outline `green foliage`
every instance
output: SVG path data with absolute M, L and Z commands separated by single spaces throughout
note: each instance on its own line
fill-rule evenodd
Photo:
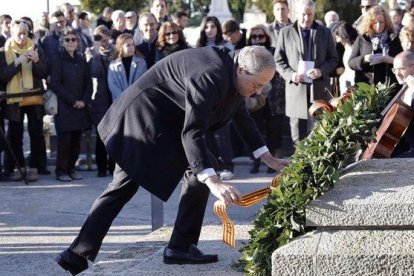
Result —
M 134 11 L 139 12 L 148 5 L 148 1 L 146 0 L 80 0 L 83 9 L 90 11 L 96 14 L 101 14 L 102 10 L 106 7 L 108 6 L 113 8 L 114 9 L 121 9 L 125 11 L 129 10 L 133 10 Z
M 359 150 L 375 138 L 375 129 L 380 120 L 380 113 L 387 103 L 394 86 L 379 85 L 375 87 L 360 82 L 356 90 L 346 102 L 339 105 L 336 111 L 329 113 L 325 112 L 321 114 L 310 136 L 299 143 L 294 154 L 290 160 L 290 164 L 281 173 L 278 186 L 272 190 L 267 202 L 260 211 L 254 222 L 254 228 L 249 232 L 251 237 L 248 243 L 239 250 L 242 254 L 240 264 L 249 275 L 271 275 L 271 256 L 274 250 L 286 244 L 294 238 L 305 233 L 305 207 L 313 200 L 332 188 L 339 178 L 341 168 L 354 161 Z
M 229 0 L 228 2 L 229 6 L 234 18 L 240 22 L 243 22 L 243 16 L 245 11 L 246 1 L 247 0 Z

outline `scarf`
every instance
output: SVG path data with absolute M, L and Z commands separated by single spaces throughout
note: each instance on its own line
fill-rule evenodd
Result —
M 20 93 L 28 90 L 33 89 L 33 85 L 32 62 L 21 64 L 21 69 L 7 84 L 6 93 Z M 29 38 L 24 48 L 19 48 L 16 42 L 11 38 L 6 41 L 4 48 L 5 56 L 7 64 L 9 65 L 14 62 L 18 55 L 26 54 L 35 48 L 35 44 Z M 7 104 L 17 103 L 21 102 L 24 98 L 12 98 L 7 100 Z

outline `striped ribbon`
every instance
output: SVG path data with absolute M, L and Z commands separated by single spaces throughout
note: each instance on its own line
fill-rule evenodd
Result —
M 214 204 L 213 211 L 218 216 L 222 223 L 223 227 L 223 234 L 222 238 L 223 242 L 230 246 L 230 247 L 235 248 L 235 229 L 234 224 L 228 215 L 226 209 L 227 207 L 223 201 L 217 200 Z M 242 207 L 249 207 L 256 204 L 264 198 L 268 196 L 271 191 L 271 187 L 274 187 L 278 185 L 279 176 L 276 176 L 272 181 L 271 186 L 245 195 L 241 197 L 238 201 L 232 202 L 236 205 Z

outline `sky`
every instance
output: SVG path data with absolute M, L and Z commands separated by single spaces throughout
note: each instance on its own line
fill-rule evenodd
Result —
M 49 8 L 51 13 L 56 10 L 58 6 L 65 2 L 68 2 L 74 5 L 78 5 L 80 4 L 79 0 L 0 0 L 0 14 L 8 14 L 15 18 L 19 18 L 22 16 L 29 16 L 34 21 L 40 17 L 41 12 L 47 11 L 47 4 L 49 1 Z

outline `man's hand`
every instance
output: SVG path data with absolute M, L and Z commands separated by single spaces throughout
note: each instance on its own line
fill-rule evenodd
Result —
M 289 161 L 287 160 L 274 158 L 270 153 L 271 152 L 265 152 L 261 157 L 261 159 L 265 162 L 267 166 L 275 170 L 279 171 L 289 164 Z
M 310 78 L 314 80 L 319 78 L 323 75 L 322 74 L 320 70 L 315 68 L 316 69 L 312 69 L 306 72 L 306 75 Z
M 304 81 L 304 74 L 299 74 L 295 72 L 295 73 L 292 74 L 292 82 L 296 83 L 300 83 Z
M 222 201 L 227 205 L 237 200 L 242 196 L 240 194 L 233 186 L 223 183 L 217 175 L 214 175 L 209 177 L 205 180 L 205 183 L 208 187 L 213 195 L 217 197 L 218 199 Z
M 81 109 L 85 107 L 85 103 L 82 101 L 78 100 L 78 102 L 77 100 L 73 106 L 73 108 L 77 109 Z

